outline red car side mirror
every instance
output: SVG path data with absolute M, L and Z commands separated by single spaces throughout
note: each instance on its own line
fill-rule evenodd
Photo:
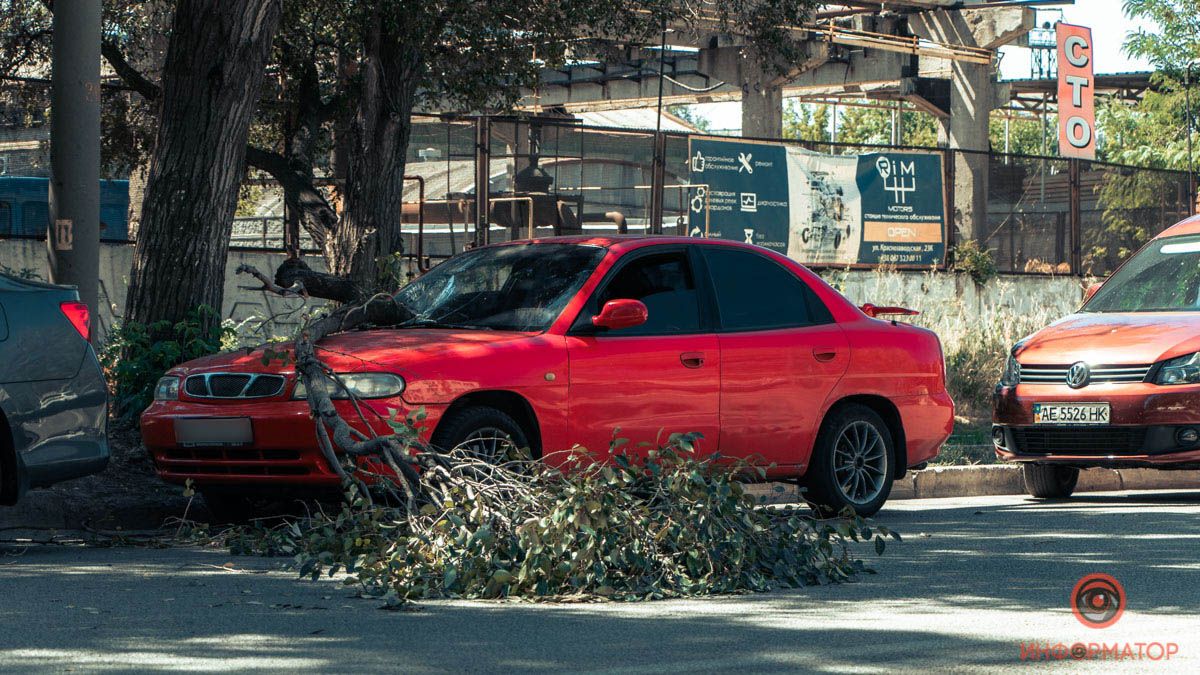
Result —
M 1083 302 L 1085 303 L 1089 301 L 1098 291 L 1102 286 L 1104 282 L 1103 281 L 1092 284 L 1085 289 L 1084 294 Z
M 641 301 L 630 299 L 616 299 L 606 302 L 599 314 L 592 317 L 592 324 L 597 327 L 612 330 L 616 330 L 638 326 L 644 324 L 648 319 L 648 309 Z

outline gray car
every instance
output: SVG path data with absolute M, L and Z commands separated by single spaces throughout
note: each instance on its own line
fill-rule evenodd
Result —
M 41 487 L 101 471 L 108 463 L 109 451 L 106 435 L 107 417 L 107 387 L 95 353 L 88 341 L 88 308 L 80 302 L 75 289 L 0 274 L 0 504 L 14 504 L 30 487 Z

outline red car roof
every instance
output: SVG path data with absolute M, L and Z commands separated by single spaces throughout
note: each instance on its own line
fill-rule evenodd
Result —
M 1173 236 L 1196 234 L 1200 233 L 1200 215 L 1196 215 L 1188 218 L 1172 226 L 1155 237 L 1156 239 Z
M 578 236 L 563 236 L 517 240 L 509 242 L 500 242 L 491 245 L 536 244 L 570 244 L 599 246 L 606 248 L 635 248 L 642 245 L 653 244 L 703 244 L 726 245 L 743 248 L 759 249 L 759 247 L 725 239 L 711 239 L 672 235 L 608 235 L 602 236 L 580 235 Z

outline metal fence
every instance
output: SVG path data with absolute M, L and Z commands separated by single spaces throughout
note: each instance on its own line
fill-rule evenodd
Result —
M 688 166 L 689 133 L 583 126 L 570 119 L 416 116 L 409 146 L 401 221 L 407 256 L 422 267 L 473 244 L 536 236 L 618 233 L 688 234 L 689 200 L 695 196 Z M 1002 272 L 1050 274 L 1107 274 L 1142 243 L 1192 212 L 1194 201 L 1188 173 L 1048 157 L 987 154 L 988 180 L 986 242 Z M 20 119 L 0 119 L 0 178 L 13 175 L 46 177 L 45 136 L 48 121 L 37 105 L 26 105 Z M 268 180 L 259 180 L 243 192 L 232 243 L 239 246 L 280 250 L 285 242 L 282 192 Z M 784 140 L 822 153 L 849 154 L 898 149 L 893 146 L 840 144 Z M 18 213 L 21 205 L 4 196 L 0 184 L 0 236 L 39 236 L 41 227 L 16 232 L 3 221 L 7 214 Z M 954 149 L 905 147 L 943 154 L 947 190 L 953 185 Z M 300 232 L 301 247 L 311 249 L 311 238 Z

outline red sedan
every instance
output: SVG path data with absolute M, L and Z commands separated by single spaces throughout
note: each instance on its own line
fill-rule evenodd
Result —
M 953 427 L 953 404 L 945 388 L 944 364 L 938 337 L 926 329 L 870 317 L 802 265 L 765 249 L 726 241 L 659 237 L 651 238 L 564 238 L 488 246 L 457 255 L 401 290 L 396 298 L 417 316 L 399 327 L 333 334 L 319 344 L 319 357 L 338 372 L 384 434 L 392 411 L 426 410 L 425 435 L 435 448 L 465 445 L 482 452 L 500 453 L 517 446 L 553 462 L 559 451 L 581 446 L 603 460 L 615 436 L 629 440 L 622 450 L 636 453 L 674 432 L 700 432 L 700 451 L 747 458 L 766 466 L 772 479 L 801 479 L 815 505 L 870 514 L 882 507 L 895 478 L 935 457 Z M 163 479 L 178 483 L 192 478 L 218 513 L 229 513 L 253 493 L 338 486 L 338 479 L 320 455 L 303 388 L 292 370 L 276 361 L 264 366 L 261 352 L 242 351 L 191 361 L 172 370 L 160 381 L 154 402 L 142 416 L 142 434 Z M 347 419 L 354 419 L 349 400 L 339 402 Z

